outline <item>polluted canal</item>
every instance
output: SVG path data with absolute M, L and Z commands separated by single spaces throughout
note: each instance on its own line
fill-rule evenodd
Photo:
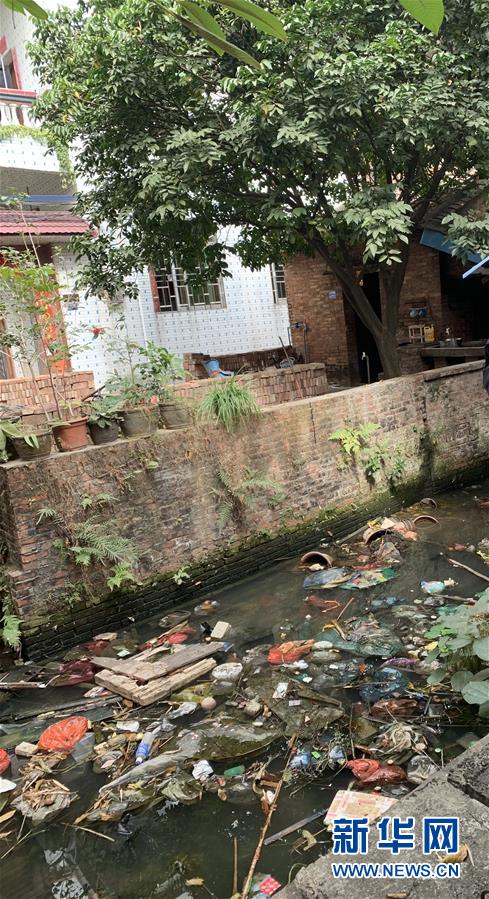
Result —
M 17 666 L 0 677 L 0 847 L 3 899 L 30 896 L 40 899 L 178 899 L 270 895 L 331 846 L 328 822 L 335 812 L 378 818 L 398 799 L 486 733 L 488 727 L 478 713 L 488 683 L 481 678 L 469 705 L 444 673 L 436 656 L 440 637 L 449 632 L 453 617 L 475 612 L 486 622 L 488 599 L 478 597 L 489 585 L 489 487 L 489 483 L 437 497 L 374 524 L 342 544 L 318 539 L 319 556 L 291 559 L 208 598 L 117 634 L 94 634 L 93 641 L 45 664 Z M 460 690 L 485 663 L 481 661 L 460 679 Z M 450 559 L 480 573 L 480 578 Z

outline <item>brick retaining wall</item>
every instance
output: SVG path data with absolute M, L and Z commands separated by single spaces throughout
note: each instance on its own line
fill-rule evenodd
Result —
M 417 491 L 447 484 L 471 468 L 486 466 L 489 452 L 489 401 L 481 386 L 481 362 L 475 362 L 273 407 L 232 435 L 210 426 L 158 432 L 151 438 L 121 441 L 104 447 L 92 447 L 31 463 L 12 462 L 0 467 L 0 483 L 4 538 L 8 551 L 8 580 L 33 654 L 56 648 L 56 643 L 76 640 L 179 601 L 194 590 L 206 591 L 248 573 L 293 548 L 297 551 L 315 534 L 352 529 L 373 512 L 401 505 L 402 499 L 390 480 L 394 465 L 402 460 L 406 487 Z M 129 537 L 138 553 L 140 586 L 133 591 L 108 593 L 100 565 L 81 569 L 68 557 L 62 561 L 56 544 L 75 524 L 95 515 L 108 531 Z M 381 425 L 374 438 L 384 445 L 384 468 L 372 485 L 361 466 L 340 467 L 339 446 L 329 438 L 338 427 L 355 426 L 368 421 Z M 239 486 L 253 474 L 273 480 L 283 490 L 282 498 L 258 491 L 255 507 L 242 506 L 220 534 L 223 506 L 239 493 Z M 191 579 L 179 587 L 171 576 L 181 565 L 191 565 Z M 111 495 L 107 504 L 82 510 L 84 496 Z M 61 516 L 59 522 L 46 518 L 38 522 L 40 508 L 51 507 Z M 77 599 L 75 595 L 84 585 L 90 589 Z
M 17 378 L 0 380 L 0 410 L 2 405 L 23 407 L 23 412 L 40 411 L 42 404 L 50 411 L 56 411 L 55 400 L 49 376 L 43 375 L 36 378 L 36 386 L 30 378 Z M 58 388 L 58 398 L 61 403 L 65 398 L 69 401 L 75 403 L 80 402 L 94 390 L 94 382 L 93 373 L 89 371 L 55 374 L 56 384 Z
M 255 396 L 259 405 L 263 407 L 305 398 L 317 396 L 327 393 L 328 387 L 325 366 L 320 363 L 294 365 L 293 369 L 282 369 L 270 368 L 260 372 L 254 372 L 237 376 L 238 381 L 249 387 Z M 211 387 L 218 383 L 224 383 L 224 379 L 211 379 L 186 381 L 178 386 L 176 392 L 181 396 L 196 402 L 200 402 Z

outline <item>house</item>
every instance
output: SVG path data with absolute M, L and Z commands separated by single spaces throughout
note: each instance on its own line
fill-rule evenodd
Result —
M 254 272 L 242 266 L 233 254 L 229 253 L 228 264 L 232 276 L 198 290 L 192 290 L 182 269 L 162 259 L 160 268 L 137 275 L 138 295 L 136 300 L 125 299 L 115 313 L 96 297 L 77 294 L 75 286 L 78 264 L 69 246 L 71 237 L 87 230 L 87 224 L 73 212 L 77 190 L 73 177 L 66 169 L 66 159 L 47 151 L 42 134 L 31 114 L 31 106 L 42 87 L 35 78 L 26 50 L 26 43 L 32 36 L 32 25 L 29 19 L 0 6 L 0 196 L 15 199 L 14 209 L 8 203 L 0 212 L 0 245 L 35 249 L 41 262 L 54 264 L 61 293 L 64 297 L 63 310 L 66 332 L 71 351 L 71 369 L 76 372 L 92 371 L 96 385 L 102 385 L 121 361 L 115 344 L 122 331 L 131 340 L 143 346 L 149 339 L 182 357 L 185 353 L 204 353 L 218 356 L 243 351 L 259 351 L 289 343 L 289 324 L 283 269 L 267 267 Z M 0 379 L 21 378 L 25 373 L 15 353 L 1 353 Z M 236 235 L 231 233 L 225 236 L 230 243 Z
M 489 334 L 489 293 L 484 273 L 463 279 L 464 266 L 451 255 L 451 247 L 439 222 L 428 221 L 424 230 L 412 235 L 410 254 L 401 296 L 398 336 L 402 372 L 406 374 L 483 356 L 482 345 Z M 285 266 L 285 281 L 293 344 L 300 352 L 306 347 L 305 361 L 325 363 L 329 382 L 341 386 L 352 386 L 377 380 L 382 369 L 373 337 L 360 320 L 345 298 L 340 284 L 321 257 L 297 256 Z M 363 288 L 376 313 L 381 316 L 387 298 L 380 296 L 378 273 L 373 265 L 362 273 Z

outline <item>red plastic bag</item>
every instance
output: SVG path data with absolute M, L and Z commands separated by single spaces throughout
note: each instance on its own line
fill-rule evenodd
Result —
M 268 654 L 268 661 L 272 664 L 292 663 L 299 660 L 303 656 L 310 652 L 314 641 L 310 640 L 307 641 L 291 641 L 278 645 L 272 647 Z
M 390 784 L 402 782 L 407 778 L 406 772 L 399 766 L 395 765 L 381 765 L 378 761 L 371 759 L 360 759 L 348 761 L 345 766 L 349 768 L 362 784 L 375 785 L 391 783 Z
M 0 775 L 7 771 L 11 764 L 10 756 L 6 750 L 0 747 Z
M 79 741 L 85 734 L 87 730 L 89 721 L 85 718 L 80 716 L 74 716 L 56 723 L 48 727 L 41 735 L 38 742 L 38 747 L 43 750 L 48 751 L 63 751 L 70 752 Z
M 60 664 L 58 669 L 59 675 L 51 682 L 51 686 L 57 687 L 75 685 L 81 683 L 91 683 L 94 679 L 95 668 L 89 660 L 75 660 Z

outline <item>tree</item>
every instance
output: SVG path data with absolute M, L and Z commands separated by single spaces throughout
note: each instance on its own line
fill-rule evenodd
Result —
M 91 186 L 79 205 L 99 233 L 99 239 L 79 238 L 78 249 L 90 259 L 84 282 L 92 290 L 114 293 L 132 270 L 173 257 L 189 271 L 199 269 L 203 277 L 213 277 L 224 268 L 225 239 L 214 237 L 230 224 L 242 227 L 236 250 L 245 264 L 256 267 L 301 253 L 318 253 L 337 277 L 351 306 L 374 336 L 386 376 L 399 374 L 396 334 L 400 293 L 409 256 L 410 237 L 431 208 L 435 209 L 453 195 L 479 191 L 489 167 L 488 0 L 448 0 L 445 20 L 438 37 L 421 29 L 393 0 L 282 0 L 275 9 L 288 34 L 287 44 L 257 35 L 253 28 L 224 14 L 222 24 L 243 49 L 254 47 L 261 56 L 260 71 L 251 69 L 226 56 L 218 60 L 175 23 L 158 16 L 155 0 L 92 1 L 74 11 L 62 10 L 39 27 L 34 59 L 40 77 L 52 86 L 38 102 L 37 113 L 58 139 L 78 143 L 78 170 Z M 382 322 L 372 309 L 361 285 L 361 264 L 377 267 L 385 308 Z

